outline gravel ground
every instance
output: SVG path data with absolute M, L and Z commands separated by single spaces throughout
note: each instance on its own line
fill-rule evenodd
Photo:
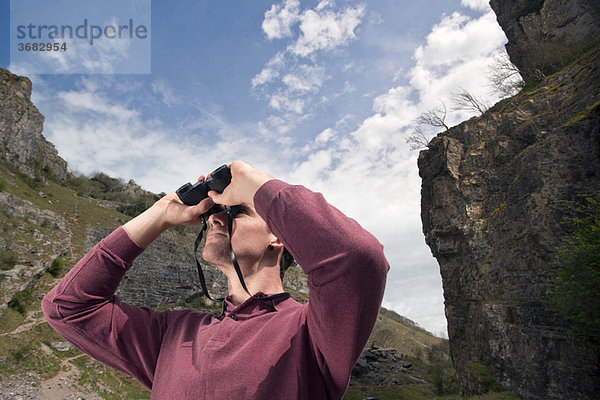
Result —
M 40 378 L 32 376 L 19 377 L 11 376 L 9 381 L 0 381 L 0 400 L 34 400 L 43 399 L 42 394 L 37 384 Z

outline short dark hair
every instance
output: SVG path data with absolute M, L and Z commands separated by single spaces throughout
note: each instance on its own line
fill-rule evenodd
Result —
M 288 248 L 283 247 L 283 250 L 280 261 L 280 277 L 283 282 L 283 280 L 285 272 L 290 266 L 294 264 L 295 260 L 291 254 L 287 249 Z

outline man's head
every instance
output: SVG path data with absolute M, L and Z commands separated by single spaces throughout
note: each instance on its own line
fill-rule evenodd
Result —
M 279 271 L 272 271 L 282 278 L 285 271 L 293 262 L 291 255 L 275 235 L 271 232 L 266 223 L 252 206 L 241 206 L 233 221 L 231 245 L 242 270 L 244 277 L 250 276 L 268 267 L 279 266 Z M 232 270 L 232 264 L 230 254 L 228 226 L 228 216 L 225 210 L 211 214 L 208 220 L 210 227 L 202 253 L 203 258 L 208 262 L 216 266 L 227 274 Z

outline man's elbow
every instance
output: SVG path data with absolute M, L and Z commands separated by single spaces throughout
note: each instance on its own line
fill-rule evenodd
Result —
M 384 254 L 383 247 L 373 236 L 371 240 L 365 241 L 359 246 L 356 246 L 353 251 L 352 257 L 356 260 L 356 265 L 361 265 L 364 270 L 364 273 L 369 274 L 371 278 L 384 283 L 386 279 L 387 273 L 390 267 L 388 262 Z
M 41 308 L 44 316 L 49 323 L 61 320 L 61 316 L 54 301 L 54 295 L 50 292 L 44 296 L 41 302 Z

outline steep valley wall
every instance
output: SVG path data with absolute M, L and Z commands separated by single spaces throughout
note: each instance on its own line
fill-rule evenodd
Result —
M 502 386 L 525 399 L 593 399 L 600 393 L 599 351 L 587 339 L 570 333 L 568 324 L 548 307 L 546 293 L 554 277 L 557 251 L 568 228 L 560 222 L 567 212 L 560 202 L 577 200 L 578 196 L 600 190 L 600 48 L 596 46 L 556 73 L 545 77 L 538 86 L 499 103 L 482 116 L 465 122 L 437 136 L 419 156 L 419 169 L 422 180 L 422 220 L 427 242 L 438 261 L 442 275 L 452 359 L 458 372 L 463 392 L 472 395 Z M 544 7 L 556 6 L 567 2 L 545 0 Z M 493 1 L 498 13 L 511 11 L 498 9 L 505 2 Z M 511 44 L 514 50 L 519 44 L 517 34 Z M 527 2 L 513 2 L 515 7 Z

